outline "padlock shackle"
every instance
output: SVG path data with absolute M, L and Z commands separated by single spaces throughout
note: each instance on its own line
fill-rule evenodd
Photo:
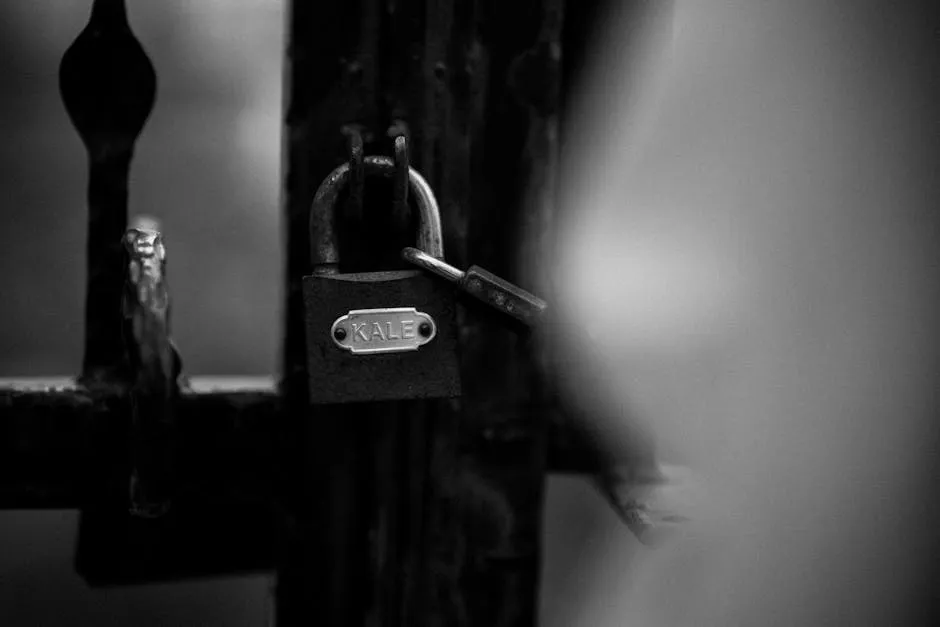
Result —
M 349 163 L 343 163 L 329 174 L 320 185 L 313 200 L 309 224 L 311 259 L 314 274 L 335 273 L 340 260 L 336 227 L 336 205 L 340 193 L 350 180 Z M 416 241 L 417 248 L 438 259 L 444 259 L 441 219 L 437 201 L 429 184 L 415 169 L 409 167 L 409 186 L 415 196 L 419 214 L 419 223 Z M 395 174 L 395 163 L 391 158 L 383 156 L 368 156 L 363 159 L 364 172 L 366 176 L 375 175 L 390 177 Z

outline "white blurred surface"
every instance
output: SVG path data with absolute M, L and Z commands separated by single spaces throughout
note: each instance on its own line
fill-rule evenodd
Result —
M 929 484 L 937 421 L 937 241 L 935 140 L 938 108 L 930 89 L 936 82 L 936 23 L 915 3 L 675 0 L 672 21 L 660 21 L 644 39 L 644 54 L 623 58 L 611 44 L 610 65 L 599 78 L 607 98 L 585 99 L 582 111 L 583 159 L 562 202 L 570 210 L 560 264 L 561 300 L 571 320 L 590 320 L 593 368 L 571 383 L 590 379 L 602 390 L 597 405 L 627 404 L 655 430 L 665 460 L 689 465 L 709 488 L 688 539 L 669 549 L 651 553 L 613 535 L 614 517 L 606 514 L 583 541 L 593 549 L 570 578 L 584 587 L 542 600 L 545 626 L 914 625 L 932 549 Z M 548 539 L 560 523 L 548 517 Z

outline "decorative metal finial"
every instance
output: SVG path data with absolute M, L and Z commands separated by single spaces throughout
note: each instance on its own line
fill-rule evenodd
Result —
M 156 75 L 152 64 L 129 26 L 124 0 L 94 0 L 89 22 L 65 53 L 60 66 L 59 79 L 60 91 L 67 113 L 86 147 L 90 164 L 88 191 L 89 223 L 87 245 L 88 282 L 86 301 L 86 331 L 82 381 L 87 383 L 114 382 L 123 370 L 120 310 L 123 279 L 121 239 L 127 225 L 128 176 L 135 143 L 153 107 L 156 91 Z

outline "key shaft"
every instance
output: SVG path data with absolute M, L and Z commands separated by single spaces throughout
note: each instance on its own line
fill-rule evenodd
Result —
M 531 293 L 510 282 L 505 280 L 478 266 L 472 266 L 465 272 L 416 248 L 406 247 L 401 254 L 406 261 L 435 274 L 457 285 L 460 290 L 531 327 L 535 325 L 547 308 L 547 303 Z

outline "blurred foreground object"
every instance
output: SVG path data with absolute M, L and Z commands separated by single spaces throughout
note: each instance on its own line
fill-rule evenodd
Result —
M 655 547 L 663 546 L 681 534 L 683 524 L 691 521 L 682 513 L 695 496 L 695 480 L 688 468 L 665 465 L 658 467 L 659 476 L 645 481 L 638 481 L 633 475 L 633 469 L 620 466 L 610 466 L 594 476 L 594 482 L 620 518 L 643 544 Z
M 560 318 L 585 323 L 584 347 L 567 341 L 567 353 L 580 359 L 563 383 L 603 434 L 625 440 L 633 429 L 618 408 L 643 418 L 664 461 L 690 467 L 708 487 L 708 500 L 697 500 L 684 539 L 662 551 L 627 556 L 603 551 L 578 577 L 589 583 L 596 572 L 616 580 L 591 589 L 574 625 L 670 625 L 923 625 L 934 600 L 936 507 L 930 493 L 936 469 L 938 338 L 937 236 L 935 147 L 924 140 L 936 123 L 936 23 L 917 2 L 888 6 L 872 2 L 697 2 L 677 1 L 669 28 L 648 32 L 644 54 L 620 55 L 616 33 L 627 25 L 612 26 L 598 56 L 613 61 L 599 68 L 573 123 L 579 139 L 564 174 L 560 256 L 542 260 L 556 267 Z

